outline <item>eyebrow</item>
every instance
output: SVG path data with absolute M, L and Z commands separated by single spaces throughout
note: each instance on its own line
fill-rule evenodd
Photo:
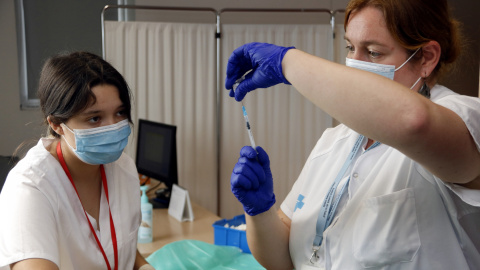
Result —
M 93 110 L 89 111 L 87 110 L 82 112 L 79 114 L 84 115 L 92 115 L 97 114 L 103 112 L 100 110 Z M 120 104 L 122 105 L 118 106 L 116 110 L 121 110 L 125 109 L 125 105 L 124 104 Z
M 367 46 L 372 45 L 376 45 L 384 47 L 388 47 L 388 46 L 375 40 L 365 40 L 360 42 L 361 45 L 366 47 Z M 344 36 L 344 40 L 345 40 L 351 43 L 351 42 L 347 36 Z
M 87 111 L 81 112 L 81 115 L 91 115 L 100 113 L 100 110 L 94 110 L 92 111 Z

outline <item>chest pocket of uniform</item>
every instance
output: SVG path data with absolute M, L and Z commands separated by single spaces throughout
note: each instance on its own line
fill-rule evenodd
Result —
M 414 193 L 413 189 L 406 189 L 384 196 L 376 197 L 365 200 L 359 214 L 359 217 L 355 225 L 353 238 L 354 258 L 365 268 L 378 267 L 403 262 L 412 261 L 420 247 L 420 241 L 417 224 Z

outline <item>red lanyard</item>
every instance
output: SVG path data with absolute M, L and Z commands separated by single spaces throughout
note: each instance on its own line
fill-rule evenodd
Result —
M 105 172 L 103 165 L 100 165 L 101 171 L 102 182 L 108 205 L 109 209 L 110 223 L 110 228 L 114 251 L 114 256 L 115 270 L 119 269 L 118 268 L 118 255 L 117 240 L 116 236 L 115 229 L 111 213 L 109 203 L 108 189 L 106 177 Z M 76 192 L 79 199 L 80 200 L 78 193 L 70 173 L 68 169 L 64 160 L 63 155 L 61 148 L 61 141 L 59 141 L 56 149 L 59 160 L 61 164 L 70 181 Z M 91 223 L 85 210 L 82 205 L 83 209 L 91 231 L 94 236 L 100 250 L 103 256 L 109 270 L 111 270 L 110 264 L 103 248 Z

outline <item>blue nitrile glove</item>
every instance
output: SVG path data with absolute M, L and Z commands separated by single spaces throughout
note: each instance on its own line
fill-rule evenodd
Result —
M 290 84 L 284 77 L 281 64 L 284 56 L 288 50 L 295 47 L 283 47 L 266 43 L 248 43 L 234 50 L 228 61 L 226 75 L 225 87 L 230 90 L 230 96 L 235 98 L 237 101 L 241 101 L 247 93 L 258 88 L 266 88 L 281 83 Z M 246 75 L 245 79 L 238 86 L 234 93 L 233 86 L 237 80 L 243 76 L 246 72 L 252 70 Z
M 244 146 L 240 152 L 240 157 L 232 172 L 231 179 L 231 190 L 238 200 L 242 203 L 244 210 L 248 215 L 253 216 L 264 212 L 270 209 L 275 203 L 275 196 L 273 192 L 273 180 L 271 171 L 269 158 L 264 149 L 258 146 L 256 148 L 259 154 L 250 146 Z

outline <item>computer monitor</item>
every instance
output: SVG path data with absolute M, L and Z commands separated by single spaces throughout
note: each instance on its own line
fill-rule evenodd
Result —
M 156 208 L 163 207 L 168 207 L 170 196 L 170 192 L 172 188 L 173 184 L 178 184 L 177 154 L 176 145 L 176 126 L 140 119 L 139 118 L 138 130 L 136 160 L 136 164 L 138 172 L 143 175 L 161 181 L 166 185 L 167 189 L 157 195 L 151 202 Z

